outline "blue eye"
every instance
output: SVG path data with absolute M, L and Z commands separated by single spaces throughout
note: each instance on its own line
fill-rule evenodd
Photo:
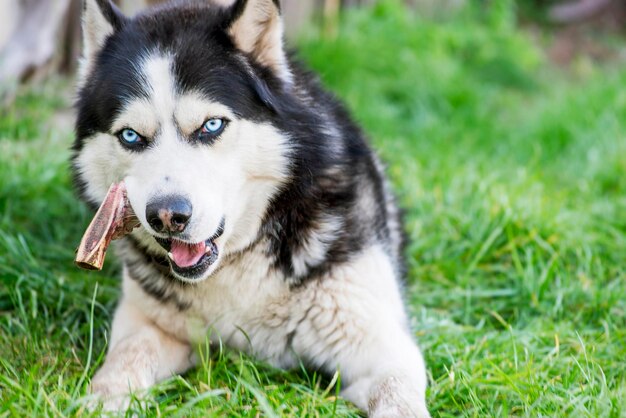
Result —
M 142 137 L 135 131 L 131 129 L 127 128 L 127 129 L 122 130 L 119 135 L 120 140 L 124 143 L 128 145 L 134 145 L 138 144 L 142 141 Z
M 201 134 L 207 134 L 211 136 L 215 136 L 222 132 L 226 124 L 225 120 L 221 118 L 213 118 L 206 121 L 201 130 Z

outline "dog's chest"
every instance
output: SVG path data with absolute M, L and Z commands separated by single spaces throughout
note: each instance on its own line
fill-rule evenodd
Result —
M 251 351 L 268 359 L 277 359 L 276 363 L 285 363 L 280 359 L 284 354 L 288 335 L 294 328 L 293 296 L 287 282 L 280 272 L 272 267 L 272 260 L 267 257 L 262 246 L 258 246 L 226 264 L 215 274 L 200 284 L 181 288 L 178 296 L 189 308 L 181 309 L 172 304 L 164 303 L 146 295 L 133 280 L 125 280 L 124 293 L 126 298 L 132 298 L 145 314 L 161 328 L 182 340 L 197 343 L 220 341 L 232 347 L 246 351 Z M 260 346 L 263 352 L 258 352 Z

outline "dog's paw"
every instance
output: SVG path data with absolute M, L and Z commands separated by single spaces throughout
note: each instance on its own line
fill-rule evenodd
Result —
M 368 404 L 368 416 L 371 418 L 403 418 L 407 417 L 416 418 L 430 418 L 430 415 L 426 407 L 425 402 L 421 401 L 415 389 L 409 384 L 394 377 L 389 377 L 378 384 L 372 392 Z
M 123 412 L 127 410 L 130 405 L 131 400 L 129 383 L 118 376 L 111 375 L 101 371 L 96 374 L 92 380 L 89 391 L 94 397 L 91 405 L 96 407 L 102 405 L 103 411 L 110 412 Z
M 131 401 L 131 397 L 127 395 L 116 395 L 110 396 L 92 392 L 92 393 L 85 398 L 84 409 L 90 413 L 94 413 L 98 412 L 103 413 L 113 413 L 113 415 L 125 413 L 128 409 Z
M 405 418 L 409 417 L 414 418 L 430 418 L 430 414 L 424 405 L 416 405 L 411 408 L 395 405 L 384 405 L 384 406 L 369 410 L 368 415 L 371 418 Z
M 128 410 L 131 400 L 130 396 L 126 395 L 119 395 L 106 398 L 102 400 L 102 411 L 105 412 L 122 413 Z

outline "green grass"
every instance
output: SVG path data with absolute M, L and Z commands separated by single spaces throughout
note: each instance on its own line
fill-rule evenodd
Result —
M 626 89 L 626 75 L 617 64 L 600 66 L 581 57 L 568 72 L 552 67 L 532 37 L 516 29 L 514 9 L 508 4 L 481 11 L 467 11 L 439 21 L 421 19 L 388 2 L 370 9 L 355 11 L 342 17 L 336 36 L 313 33 L 301 41 L 301 56 L 320 73 L 326 84 L 348 102 L 389 165 L 389 171 L 406 212 L 406 226 L 410 238 L 407 289 L 413 327 L 426 358 L 431 382 L 428 399 L 433 416 L 519 416 L 626 417 Z M 117 290 L 118 265 L 109 262 L 103 273 L 85 273 L 72 266 L 73 250 L 91 214 L 72 196 L 67 163 L 72 128 L 52 116 L 68 104 L 54 92 L 69 87 L 55 83 L 43 92 L 22 94 L 13 109 L 0 116 L 0 416 L 83 415 L 89 379 L 102 361 Z M 337 397 L 333 383 L 301 370 L 281 372 L 230 350 L 207 354 L 201 367 L 157 386 L 146 402 L 133 405 L 141 414 L 186 416 L 277 416 L 356 416 L 357 410 Z

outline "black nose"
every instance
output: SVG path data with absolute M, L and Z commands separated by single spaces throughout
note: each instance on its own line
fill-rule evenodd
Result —
M 172 195 L 174 196 L 167 196 L 150 201 L 146 209 L 146 218 L 149 225 L 153 228 L 155 232 L 164 233 L 179 233 L 184 231 L 187 226 L 192 215 L 192 205 L 187 199 L 181 196 Z

